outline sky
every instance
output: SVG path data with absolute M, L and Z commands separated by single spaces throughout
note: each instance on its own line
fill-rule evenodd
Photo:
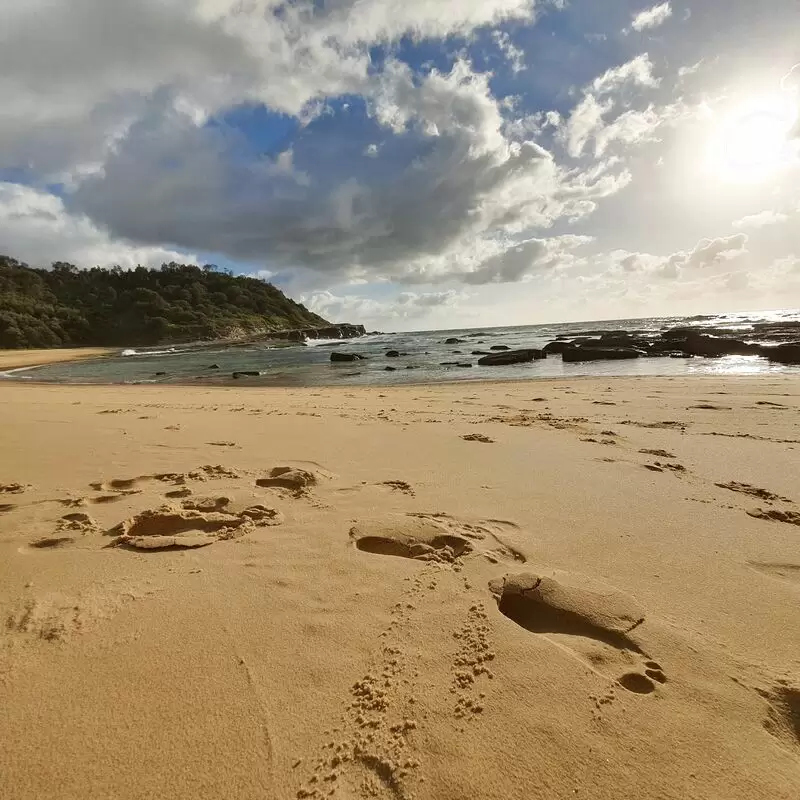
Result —
M 612 0 L 295 0 L 27 0 L 0 5 L 0 252 L 39 267 L 60 259 L 84 267 L 206 263 L 267 279 L 331 321 L 362 323 L 372 330 L 416 330 L 800 307 L 800 4 L 795 0 Z

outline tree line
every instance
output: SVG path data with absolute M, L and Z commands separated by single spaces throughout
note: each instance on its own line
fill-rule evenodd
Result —
M 153 345 L 215 339 L 298 328 L 327 325 L 325 320 L 289 298 L 273 285 L 260 279 L 229 274 L 211 265 L 200 267 L 171 262 L 156 270 L 140 266 L 127 271 L 119 267 L 82 269 L 65 262 L 55 262 L 50 269 L 33 268 L 10 257 L 0 255 L 0 348 L 42 348 L 68 346 L 100 346 Z

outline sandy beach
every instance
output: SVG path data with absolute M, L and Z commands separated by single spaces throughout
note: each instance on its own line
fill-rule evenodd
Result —
M 59 363 L 88 360 L 110 355 L 119 352 L 119 348 L 97 347 L 79 347 L 81 348 L 9 350 L 0 349 L 0 371 L 28 367 Z
M 252 389 L 208 387 L 0 385 L 4 417 L 0 443 L 0 796 L 9 800 L 355 798 L 442 800 L 529 798 L 607 800 L 797 800 L 800 782 L 800 379 L 779 377 L 591 379 L 380 388 Z

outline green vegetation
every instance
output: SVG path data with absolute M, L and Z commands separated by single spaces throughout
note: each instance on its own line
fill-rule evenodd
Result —
M 285 296 L 281 291 L 265 281 L 227 274 L 212 266 L 200 267 L 170 263 L 160 269 L 137 268 L 132 270 L 95 268 L 83 270 L 62 262 L 54 263 L 51 270 L 31 268 L 9 257 L 0 256 L 0 348 L 37 348 L 90 345 L 97 346 L 152 345 L 214 339 L 325 325 L 325 320 Z

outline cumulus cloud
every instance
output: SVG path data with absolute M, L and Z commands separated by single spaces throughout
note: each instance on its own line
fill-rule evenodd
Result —
M 680 279 L 693 276 L 711 267 L 740 259 L 747 254 L 748 236 L 742 232 L 727 237 L 709 238 L 701 239 L 692 250 L 682 250 L 665 257 L 644 253 L 632 253 L 624 251 L 616 251 L 611 255 L 612 271 L 620 270 L 624 273 L 643 273 L 651 277 L 658 277 L 666 279 Z
M 301 296 L 299 300 L 311 310 L 327 319 L 342 321 L 356 320 L 365 322 L 370 327 L 392 327 L 402 322 L 413 321 L 418 322 L 444 308 L 452 310 L 458 308 L 470 295 L 457 290 L 451 289 L 437 292 L 401 292 L 388 299 L 377 299 L 372 297 L 349 294 L 336 294 L 327 290 L 312 292 Z
M 653 75 L 653 65 L 648 53 L 644 53 L 631 60 L 619 66 L 608 70 L 592 82 L 591 89 L 597 96 L 601 96 L 618 92 L 624 88 L 633 87 L 655 88 L 660 84 L 660 80 Z
M 659 88 L 661 80 L 653 75 L 653 65 L 648 54 L 643 54 L 619 66 L 606 71 L 585 88 L 581 99 L 561 126 L 558 137 L 571 157 L 577 158 L 583 155 L 588 143 L 594 139 L 594 157 L 602 157 L 612 144 L 633 145 L 654 141 L 656 131 L 666 124 L 671 124 L 694 113 L 681 102 L 659 106 L 652 104 L 643 109 L 630 108 L 614 117 L 612 113 L 627 100 L 631 91 Z
M 113 239 L 84 215 L 69 214 L 60 199 L 54 195 L 31 188 L 9 183 L 0 183 L 0 241 L 3 253 L 35 266 L 47 266 L 56 261 L 67 261 L 82 267 L 118 265 L 128 269 L 139 265 L 155 267 L 172 261 L 197 264 L 195 256 L 159 247 L 138 247 Z
M 658 27 L 668 20 L 672 15 L 672 9 L 670 1 L 666 2 L 641 11 L 635 14 L 632 20 L 631 29 L 638 32 Z
M 68 3 L 28 0 L 23 3 L 3 3 L 0 13 L 0 167 L 25 164 L 45 173 L 97 167 L 154 99 L 165 93 L 178 98 L 199 119 L 242 103 L 259 102 L 292 115 L 301 115 L 310 104 L 325 97 L 360 91 L 369 77 L 369 45 L 395 42 L 407 34 L 416 38 L 467 35 L 478 26 L 532 18 L 535 0 L 465 0 L 455 5 L 417 0 L 344 0 L 323 4 L 308 0 L 286 3 L 281 0 L 145 0 L 120 4 L 99 0 L 74 0 Z
M 789 215 L 775 210 L 765 210 L 756 214 L 746 216 L 734 222 L 733 226 L 737 228 L 762 228 L 781 224 L 789 220 Z
M 591 204 L 625 186 L 625 171 L 609 168 L 597 174 L 559 168 L 550 153 L 532 141 L 513 141 L 506 136 L 500 105 L 491 93 L 488 74 L 475 72 L 467 61 L 458 61 L 450 72 L 433 71 L 419 79 L 406 64 L 390 61 L 365 91 L 369 114 L 403 146 L 401 155 L 387 143 L 370 154 L 370 168 L 357 173 L 338 171 L 334 162 L 306 170 L 301 153 L 317 154 L 326 128 L 308 124 L 303 145 L 296 143 L 293 160 L 282 173 L 241 163 L 235 133 L 200 127 L 173 107 L 136 123 L 107 159 L 102 173 L 87 178 L 71 198 L 73 207 L 91 215 L 119 236 L 142 242 L 170 242 L 189 249 L 224 253 L 244 261 L 267 260 L 276 270 L 302 266 L 335 277 L 379 277 L 426 284 L 453 276 L 471 282 L 496 280 L 494 268 L 482 271 L 475 254 L 495 258 L 500 240 L 508 250 L 532 229 L 547 229 L 562 217 L 575 218 L 591 210 Z

